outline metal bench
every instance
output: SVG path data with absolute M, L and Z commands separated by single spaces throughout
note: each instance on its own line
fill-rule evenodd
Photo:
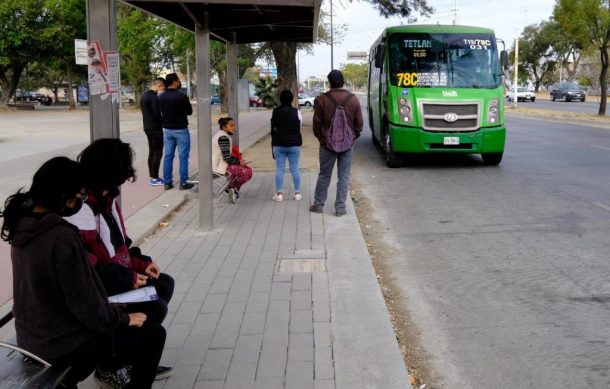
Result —
M 235 203 L 237 197 L 234 191 L 229 192 L 227 190 L 236 178 L 229 173 L 223 174 L 215 172 L 212 172 L 212 179 L 215 186 L 214 194 L 219 197 L 223 195 L 226 192 L 228 192 L 228 196 L 231 203 Z M 189 180 L 186 182 L 194 184 L 199 184 L 199 180 Z
M 0 389 L 16 388 L 35 389 L 50 389 L 59 387 L 62 380 L 68 372 L 71 367 L 63 368 L 54 367 L 47 362 L 33 354 L 17 346 L 14 337 L 7 342 L 0 341 Z M 0 319 L 0 328 L 9 323 L 13 318 L 13 314 L 10 312 Z

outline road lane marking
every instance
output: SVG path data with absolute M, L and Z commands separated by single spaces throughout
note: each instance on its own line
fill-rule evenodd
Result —
M 593 202 L 593 204 L 603 209 L 605 209 L 605 210 L 610 212 L 610 206 L 606 205 L 602 203 L 597 202 Z
M 591 145 L 589 146 L 605 150 L 610 151 L 610 147 L 607 147 L 595 145 Z

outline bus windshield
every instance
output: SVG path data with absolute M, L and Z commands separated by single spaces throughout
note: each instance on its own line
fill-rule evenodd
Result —
M 401 87 L 422 87 L 485 88 L 497 88 L 501 83 L 501 77 L 496 42 L 493 35 L 485 34 L 453 33 L 396 33 L 389 36 L 389 61 L 390 79 L 392 84 Z

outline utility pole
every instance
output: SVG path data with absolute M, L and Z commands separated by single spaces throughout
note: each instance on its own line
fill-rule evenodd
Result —
M 330 33 L 331 41 L 330 45 L 331 51 L 331 70 L 335 69 L 334 68 L 334 47 L 333 24 L 333 4 L 332 0 L 330 2 Z
M 519 38 L 518 35 L 515 39 L 515 50 L 514 71 L 514 75 L 513 106 L 516 108 L 518 104 L 517 103 L 518 99 L 517 98 L 518 74 L 518 67 L 519 59 L 518 61 L 519 49 Z
M 454 5 L 454 16 L 453 25 L 456 25 L 457 23 L 457 19 L 458 9 L 457 0 L 455 0 Z

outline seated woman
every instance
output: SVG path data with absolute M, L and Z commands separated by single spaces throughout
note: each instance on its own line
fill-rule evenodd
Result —
M 247 166 L 247 162 L 242 159 L 240 153 L 232 154 L 233 145 L 231 136 L 237 131 L 235 121 L 230 117 L 221 117 L 218 122 L 221 129 L 212 137 L 212 169 L 215 173 L 222 174 L 230 173 L 233 176 L 231 186 L 227 189 L 234 192 L 237 199 L 242 186 L 252 178 L 252 169 Z
M 120 193 L 118 187 L 128 180 L 135 180 L 135 171 L 133 167 L 133 151 L 130 146 L 119 139 L 97 139 L 80 153 L 78 160 L 83 169 L 88 190 L 85 205 L 78 213 L 65 219 L 79 228 L 81 237 L 89 254 L 90 261 L 97 271 L 108 294 L 113 295 L 146 286 L 155 286 L 159 300 L 143 303 L 131 304 L 126 308 L 129 312 L 136 310 L 146 313 L 149 321 L 161 324 L 167 313 L 168 304 L 173 294 L 174 282 L 173 277 L 160 272 L 159 266 L 148 256 L 143 255 L 138 247 L 131 247 L 131 241 L 127 234 L 120 207 L 116 200 Z
M 61 217 L 77 213 L 86 197 L 82 172 L 77 162 L 64 157 L 57 157 L 47 161 L 35 174 L 29 192 L 19 191 L 8 198 L 0 215 L 3 219 L 1 238 L 10 243 L 13 274 L 13 310 L 18 345 L 58 367 L 72 367 L 62 382 L 64 388 L 76 388 L 76 384 L 91 374 L 97 365 L 104 368 L 96 372 L 96 378 L 107 384 L 133 388 L 151 388 L 163 349 L 166 335 L 164 328 L 158 324 L 147 322 L 145 314 L 136 312 L 128 314 L 109 304 L 103 285 L 91 265 L 76 228 Z M 115 374 L 121 364 L 132 365 L 129 386 L 128 376 Z M 123 382 L 110 381 L 114 377 L 123 377 Z

